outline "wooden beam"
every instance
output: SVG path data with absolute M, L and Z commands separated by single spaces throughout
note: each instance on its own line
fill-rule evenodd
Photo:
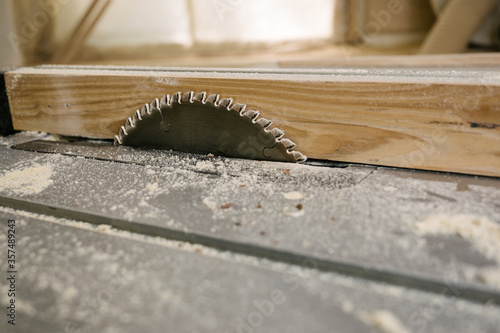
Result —
M 101 138 L 112 138 L 118 131 L 124 120 L 143 104 L 163 95 L 189 91 L 213 93 L 234 98 L 235 102 L 247 104 L 249 108 L 260 111 L 263 117 L 273 120 L 276 126 L 286 131 L 287 137 L 296 142 L 299 150 L 311 158 L 494 176 L 500 176 L 500 69 L 480 70 L 395 70 L 391 69 L 365 70 L 226 70 L 134 68 L 102 67 L 40 67 L 18 69 L 5 74 L 14 128 L 18 130 L 43 131 L 67 135 Z
M 404 55 L 362 55 L 356 54 L 357 50 L 354 48 L 345 48 L 344 57 L 337 54 L 332 54 L 329 56 L 321 56 L 309 58 L 286 60 L 279 61 L 278 65 L 287 68 L 304 68 L 355 67 L 407 68 L 446 69 L 454 70 L 461 67 L 466 67 L 461 70 L 471 69 L 472 66 L 477 68 L 484 67 L 496 68 L 500 62 L 500 53 L 496 52 L 478 53 L 448 54 Z

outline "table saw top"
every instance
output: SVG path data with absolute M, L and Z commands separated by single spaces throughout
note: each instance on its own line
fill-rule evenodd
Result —
M 113 146 L 107 141 L 56 142 L 54 137 L 43 133 L 22 132 L 0 139 L 0 219 L 4 230 L 0 235 L 1 244 L 7 244 L 7 221 L 15 219 L 18 263 L 16 331 L 69 331 L 134 332 L 145 329 L 149 331 L 232 332 L 378 332 L 499 332 L 500 321 L 500 179 L 494 178 L 317 161 L 300 164 L 262 162 Z M 1 307 L 7 306 L 8 298 L 2 283 Z M 13 331 L 4 318 L 1 325 Z

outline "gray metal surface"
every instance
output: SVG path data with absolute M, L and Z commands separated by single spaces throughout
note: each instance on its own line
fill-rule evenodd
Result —
M 488 301 L 492 304 L 499 300 L 500 289 L 494 278 L 500 267 L 495 256 L 478 246 L 478 239 L 452 234 L 423 234 L 416 229 L 417 224 L 431 216 L 481 216 L 497 227 L 500 220 L 500 179 L 359 166 L 337 168 L 216 158 L 209 159 L 193 155 L 140 150 L 95 142 L 75 146 L 62 144 L 58 152 L 119 161 L 115 162 L 79 157 L 14 150 L 8 147 L 42 136 L 28 133 L 0 140 L 0 177 L 41 167 L 50 171 L 46 185 L 30 193 L 0 181 L 0 205 L 93 223 L 111 225 L 136 235 L 148 235 L 177 240 L 205 245 L 211 254 L 224 250 L 240 258 L 252 258 L 256 269 L 275 272 L 260 276 L 263 285 L 277 285 L 275 267 L 307 267 L 308 277 L 301 282 L 317 283 L 327 276 L 356 282 L 352 289 L 324 302 L 318 300 L 310 289 L 296 298 L 306 300 L 307 307 L 287 308 L 285 317 L 279 316 L 268 326 L 262 326 L 263 333 L 291 322 L 287 313 L 303 313 L 305 326 L 317 323 L 318 331 L 326 331 L 336 321 L 346 320 L 344 331 L 363 331 L 348 325 L 358 325 L 363 315 L 357 312 L 351 324 L 352 304 L 373 304 L 368 312 L 386 308 L 397 315 L 410 332 L 451 330 L 469 332 L 467 321 L 481 332 L 493 332 L 500 326 L 497 306 L 484 306 L 479 303 Z M 245 313 L 260 288 L 248 285 L 234 285 Z M 417 317 L 443 299 L 454 299 L 436 319 Z M 179 294 L 193 295 L 189 289 L 196 285 L 189 274 L 200 275 L 217 264 L 208 264 L 195 273 L 185 271 L 185 286 L 179 286 Z M 359 294 L 367 285 L 389 287 L 399 292 L 397 298 L 386 290 L 369 296 Z M 337 315 L 331 306 L 346 296 L 357 296 L 343 307 L 351 310 Z M 225 304 L 221 299 L 232 299 L 223 292 L 224 297 L 217 298 L 214 313 L 225 318 Z M 148 272 L 163 271 L 161 262 L 143 259 L 143 265 L 150 265 Z M 192 302 L 194 317 L 199 316 L 203 302 Z M 90 263 L 73 257 L 76 271 Z M 71 258 L 78 249 L 80 244 L 62 252 Z M 73 231 L 66 231 L 57 240 L 65 243 Z M 126 296 L 142 299 L 137 289 Z M 198 256 L 208 263 L 212 260 L 204 253 Z M 338 288 L 335 283 L 326 289 L 332 292 Z M 232 269 L 238 271 L 240 266 L 231 261 Z M 233 301 L 228 301 L 228 308 L 235 309 Z M 493 280 L 482 277 L 493 272 Z M 184 265 L 196 265 L 188 258 Z M 63 304 L 62 295 L 53 296 Z M 217 274 L 225 285 L 232 285 Z M 156 249 L 148 253 L 154 259 Z M 449 290 L 456 291 L 451 298 Z
M 39 217 L 13 210 L 0 209 L 1 226 L 5 230 L 7 219 L 16 217 L 19 243 L 19 268 L 18 325 L 13 329 L 7 326 L 7 332 L 285 332 L 394 332 L 394 317 L 401 328 L 411 332 L 496 332 L 500 324 L 500 308 L 463 301 L 456 297 L 450 288 L 439 294 L 427 293 L 293 266 L 212 249 L 187 243 L 167 241 L 114 230 L 104 227 L 43 216 Z M 2 244 L 7 238 L 1 234 Z

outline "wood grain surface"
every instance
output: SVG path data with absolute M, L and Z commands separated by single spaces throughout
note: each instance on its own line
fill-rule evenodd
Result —
M 164 95 L 190 91 L 216 93 L 261 112 L 263 117 L 273 120 L 275 126 L 286 131 L 286 137 L 297 143 L 297 149 L 310 158 L 493 176 L 500 176 L 500 70 L 400 70 L 389 69 L 369 70 L 318 70 L 314 71 L 286 70 L 196 70 L 102 67 L 40 67 L 18 69 L 5 74 L 14 128 L 18 130 L 38 131 L 95 138 L 113 138 L 127 117 L 144 104 Z

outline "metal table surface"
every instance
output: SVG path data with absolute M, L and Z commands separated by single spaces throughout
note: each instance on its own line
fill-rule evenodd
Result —
M 18 268 L 17 323 L 15 329 L 3 319 L 1 325 L 14 332 L 50 331 L 57 332 L 135 332 L 139 330 L 187 332 L 365 332 L 500 332 L 500 179 L 359 165 L 338 165 L 314 161 L 308 165 L 262 162 L 115 147 L 97 142 L 52 146 L 55 153 L 49 154 L 12 148 L 36 139 L 51 138 L 45 134 L 22 132 L 0 140 L 0 219 L 4 232 L 0 233 L 0 244 L 7 244 L 7 220 L 16 219 Z M 8 301 L 6 279 L 2 278 L 0 304 L 4 309 Z

